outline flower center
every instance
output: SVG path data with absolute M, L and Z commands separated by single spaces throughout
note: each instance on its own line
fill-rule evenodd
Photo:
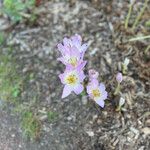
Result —
M 92 92 L 93 96 L 96 97 L 100 97 L 101 95 L 100 91 L 98 90 L 100 89 L 94 89 Z
M 67 84 L 76 84 L 77 80 L 78 80 L 76 76 L 72 74 L 73 75 L 69 75 L 66 79 Z
M 77 64 L 77 58 L 75 57 L 73 57 L 68 60 L 68 61 L 71 65 L 76 66 Z

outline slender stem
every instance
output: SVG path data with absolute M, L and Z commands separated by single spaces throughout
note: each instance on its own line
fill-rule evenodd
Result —
M 149 0 L 145 0 L 144 5 L 141 10 L 138 16 L 137 16 L 133 25 L 132 27 L 133 31 L 141 18 L 147 6 L 147 4 Z
M 122 66 L 122 70 L 123 74 L 127 74 L 127 66 L 123 64 Z
M 120 91 L 120 83 L 118 83 L 114 93 L 114 95 L 117 95 Z
M 129 39 L 129 42 L 140 40 L 142 40 L 150 38 L 150 35 L 145 36 L 137 37 Z
M 129 7 L 128 13 L 125 21 L 125 29 L 129 28 L 128 27 L 128 24 L 131 14 L 133 6 L 132 2 Z

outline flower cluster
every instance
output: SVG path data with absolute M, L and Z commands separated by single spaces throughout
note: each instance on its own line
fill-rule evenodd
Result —
M 63 39 L 63 43 L 58 44 L 58 50 L 60 51 L 61 55 L 61 57 L 57 59 L 66 66 L 64 73 L 60 74 L 59 77 L 62 83 L 63 85 L 64 83 L 64 90 L 63 88 L 62 98 L 64 98 L 71 94 L 71 92 L 73 92 L 78 95 L 79 94 L 84 90 L 83 82 L 85 78 L 85 74 L 84 74 L 83 70 L 87 62 L 84 60 L 83 60 L 85 52 L 87 49 L 87 44 L 83 44 L 82 46 L 82 40 L 81 36 L 76 34 L 70 38 L 65 38 Z M 105 89 L 105 85 L 103 83 L 99 83 L 98 80 L 99 73 L 92 69 L 90 70 L 89 71 L 89 82 L 86 88 L 88 89 L 86 90 L 90 98 L 92 98 L 99 106 L 104 107 L 104 101 L 107 97 L 108 94 L 107 93 Z
M 82 46 L 82 37 L 76 34 L 69 39 L 70 38 L 65 38 L 64 37 L 62 45 L 60 42 L 57 47 L 61 54 L 61 57 L 57 59 L 62 62 L 66 67 L 66 68 L 63 74 L 60 74 L 59 77 L 64 85 L 64 87 L 62 97 L 63 98 L 67 97 L 72 91 L 76 93 L 76 94 L 80 94 L 84 89 L 83 84 L 85 77 L 83 70 L 84 66 L 85 68 L 86 63 L 83 59 L 85 52 L 87 49 L 87 44 L 83 44 Z
M 98 72 L 94 71 L 96 70 L 91 69 L 90 71 L 89 69 L 89 82 L 87 86 L 87 92 L 92 99 L 100 106 L 103 108 L 104 106 L 104 100 L 107 99 L 108 94 L 105 89 L 106 89 L 104 84 L 103 83 L 99 83 L 98 80 L 98 76 L 99 76 Z

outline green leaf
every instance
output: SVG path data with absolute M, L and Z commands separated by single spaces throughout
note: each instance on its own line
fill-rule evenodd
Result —
M 12 94 L 14 98 L 17 98 L 19 96 L 20 92 L 19 84 L 17 85 L 13 88 Z
M 145 25 L 146 27 L 150 27 L 150 20 L 146 22 Z
M 22 20 L 24 16 L 22 14 L 26 13 L 26 11 L 29 7 L 30 9 L 34 7 L 35 3 L 35 0 L 29 0 L 24 2 L 20 0 L 4 0 L 4 9 L 3 7 L 2 12 L 6 14 L 10 17 L 13 22 L 17 22 Z

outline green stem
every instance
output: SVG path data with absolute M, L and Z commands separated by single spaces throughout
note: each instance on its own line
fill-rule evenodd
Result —
M 114 93 L 114 95 L 117 95 L 120 91 L 120 83 L 118 83 Z
M 129 39 L 129 42 L 140 40 L 142 40 L 150 38 L 150 35 L 145 36 L 137 37 Z
M 132 27 L 132 29 L 133 31 L 141 18 L 147 6 L 147 4 L 149 0 L 145 0 L 144 5 L 142 8 L 142 9 L 139 14 L 136 18 L 136 19 Z
M 128 28 L 128 24 L 131 14 L 133 6 L 133 4 L 130 4 L 127 16 L 125 22 L 125 29 L 127 29 Z
M 127 74 L 127 66 L 123 64 L 122 65 L 122 72 L 124 75 Z

